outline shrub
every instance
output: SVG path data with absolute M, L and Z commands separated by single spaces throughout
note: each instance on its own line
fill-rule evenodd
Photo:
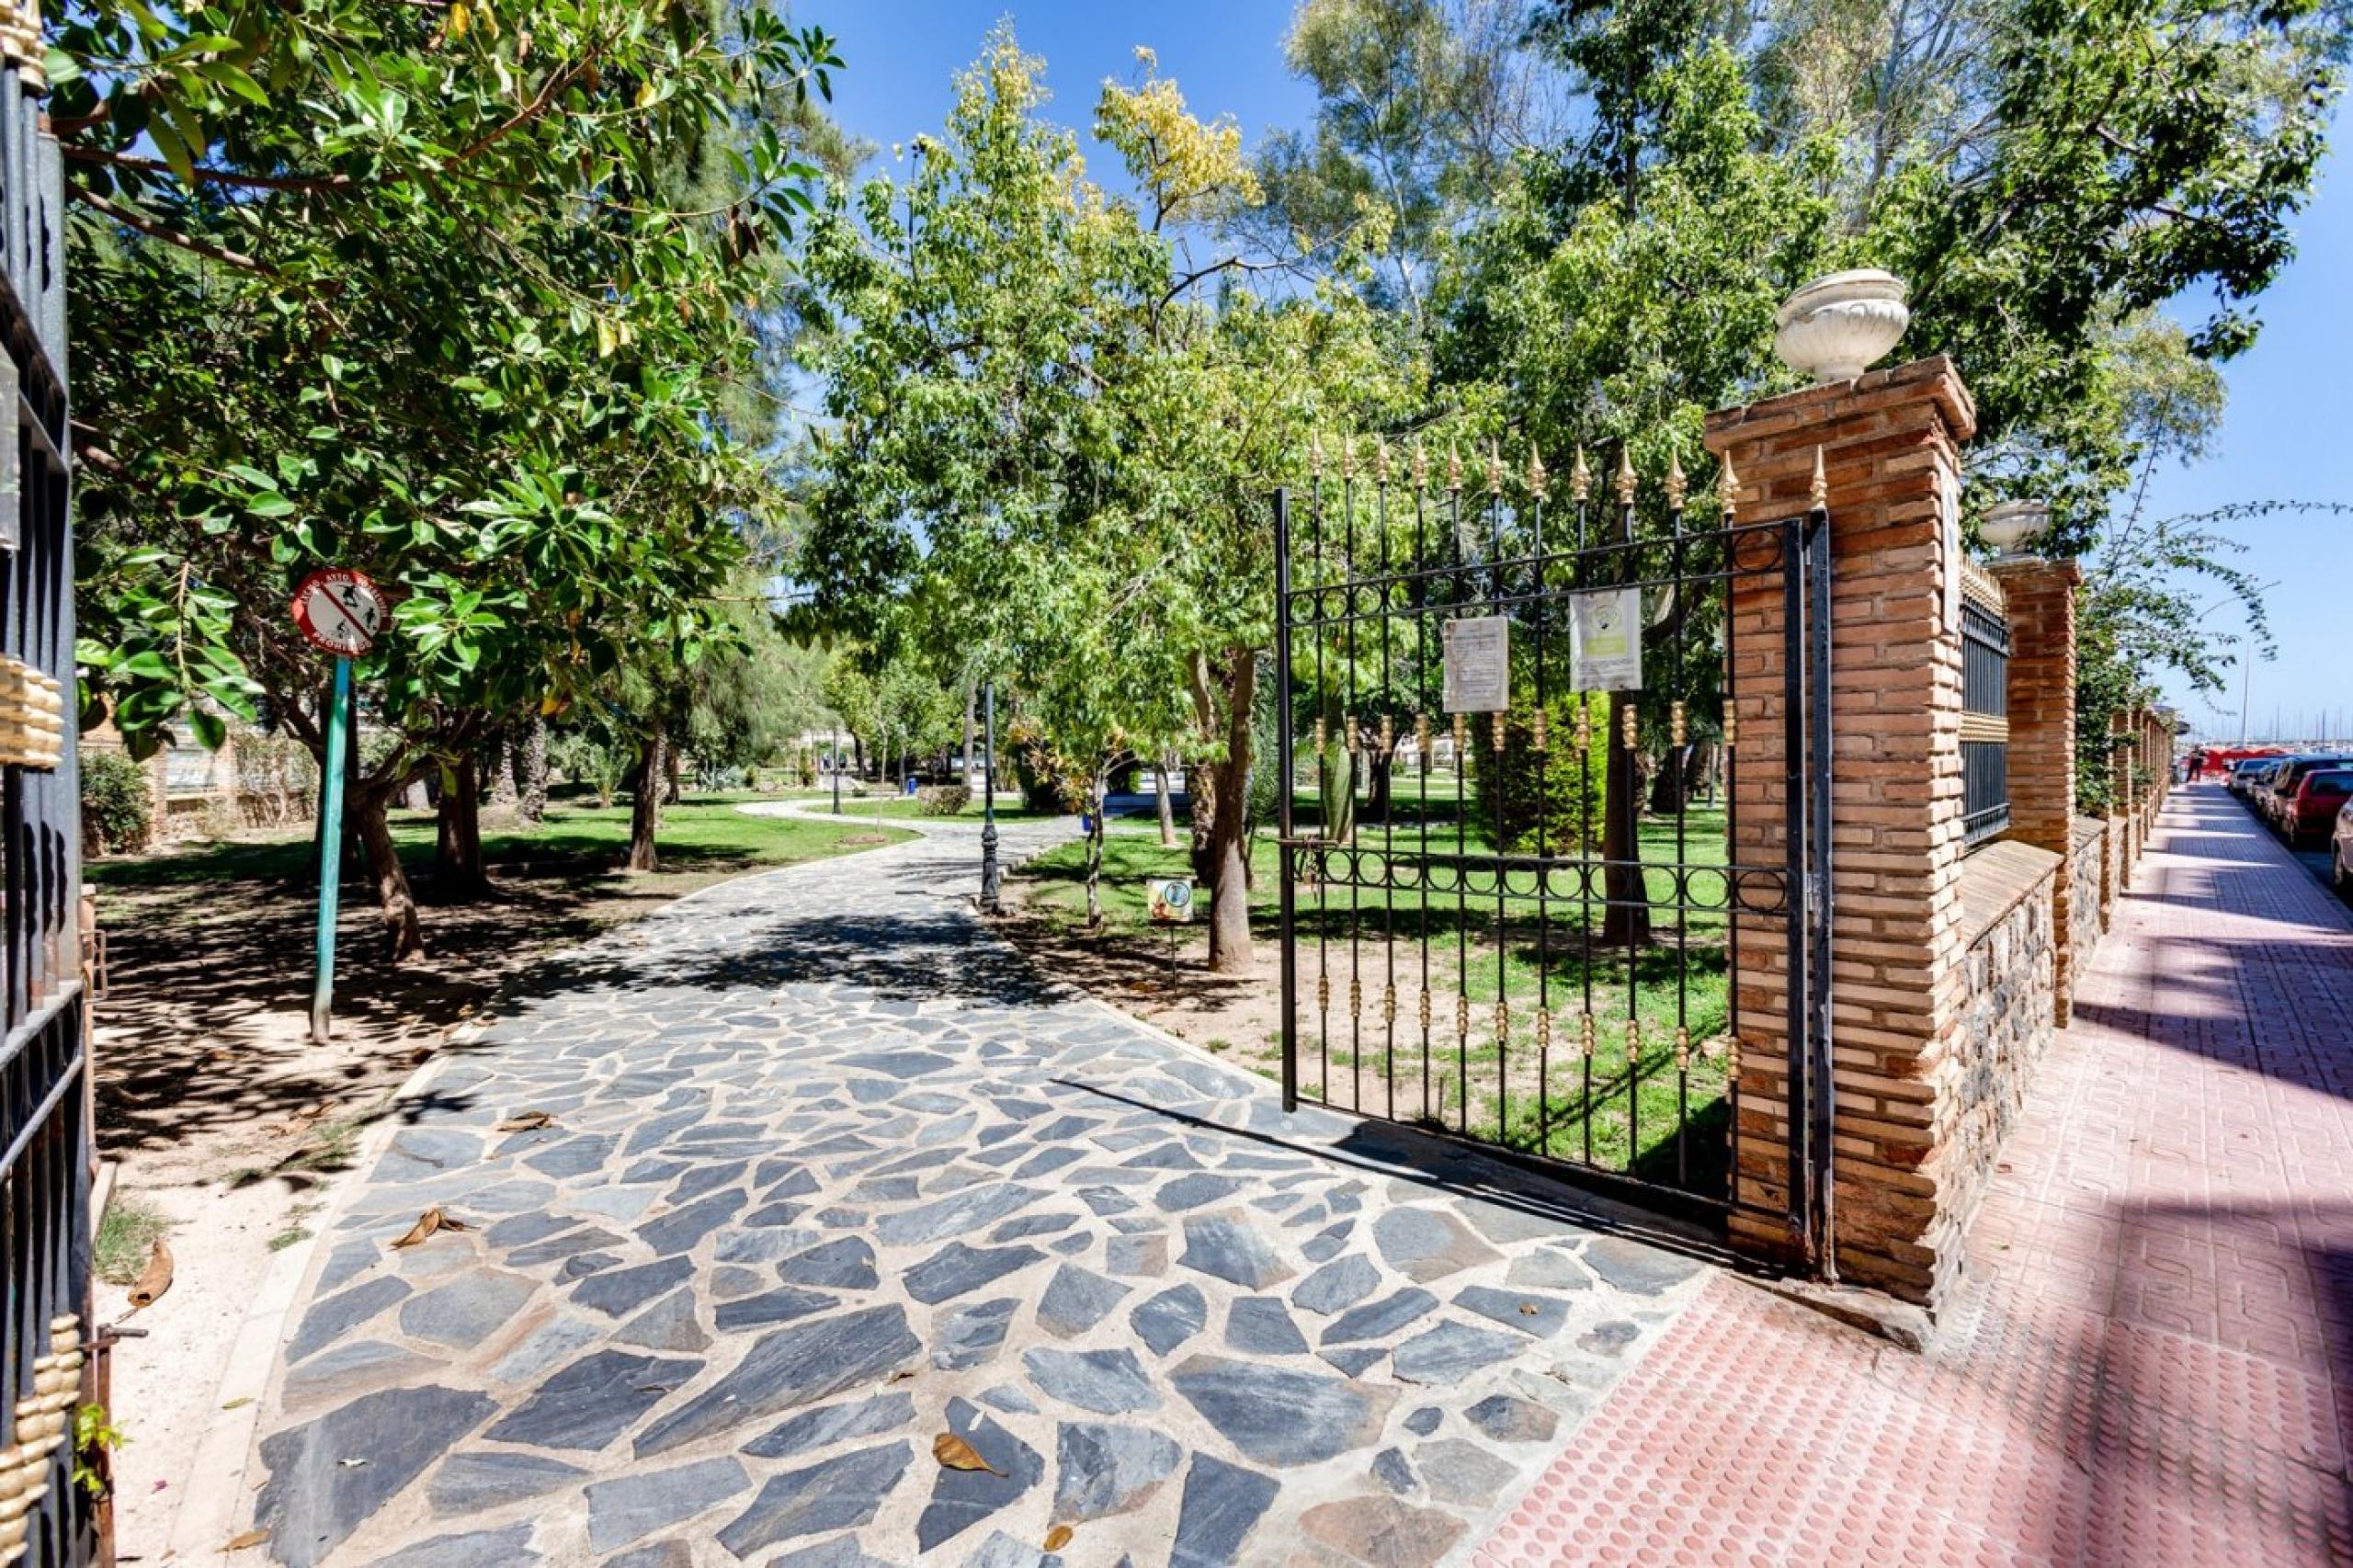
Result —
M 1600 842 L 1609 744 L 1608 699 L 1606 693 L 1556 696 L 1550 701 L 1543 766 L 1539 769 L 1532 726 L 1524 713 L 1515 713 L 1506 721 L 1502 768 L 1495 767 L 1487 715 L 1473 715 L 1466 757 L 1472 787 L 1474 820 L 1493 833 L 1497 812 L 1494 793 L 1500 773 L 1504 853 L 1534 854 L 1540 843 L 1551 853 L 1573 852 Z M 1581 759 L 1574 743 L 1574 726 L 1580 700 L 1588 705 L 1588 756 Z
M 134 851 L 146 847 L 152 824 L 152 800 L 145 768 L 119 752 L 91 751 L 80 758 L 80 786 L 85 850 L 98 854 Z
M 961 785 L 929 785 L 919 787 L 916 796 L 920 813 L 929 816 L 951 816 L 959 813 L 971 804 L 972 791 L 968 787 Z

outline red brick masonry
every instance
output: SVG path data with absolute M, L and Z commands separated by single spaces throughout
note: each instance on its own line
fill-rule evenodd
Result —
M 2353 920 L 2216 785 L 2175 790 L 2109 931 L 2080 979 L 2074 1021 L 2039 1067 L 2024 1116 L 1967 1239 L 1968 1269 L 1927 1355 L 1909 1355 L 1726 1276 L 1719 1278 L 1612 1395 L 1476 1555 L 1483 1565 L 1586 1562 L 2258 1564 L 2353 1561 L 2353 1495 L 2346 1466 L 2353 1399 Z

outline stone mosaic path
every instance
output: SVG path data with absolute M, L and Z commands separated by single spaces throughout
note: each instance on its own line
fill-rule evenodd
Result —
M 574 952 L 428 1076 L 365 1179 L 348 1184 L 289 1329 L 261 1431 L 256 1517 L 280 1562 L 689 1568 L 689 1564 L 1428 1562 L 1464 1553 L 1699 1290 L 1701 1269 L 1633 1241 L 1415 1180 L 1397 1136 L 1321 1113 L 1282 1116 L 1272 1086 L 1050 986 L 966 913 L 973 835 L 953 828 L 878 852 L 733 881 Z M 403 1251 L 389 1245 L 431 1203 L 466 1223 Z M 1442 1174 L 1460 1185 L 1527 1186 L 1454 1154 Z M 945 1466 L 933 1445 L 955 1433 L 988 1468 Z M 1007 847 L 1035 850 L 1059 827 L 1014 824 Z M 545 1128 L 501 1133 L 497 1122 L 544 1110 Z

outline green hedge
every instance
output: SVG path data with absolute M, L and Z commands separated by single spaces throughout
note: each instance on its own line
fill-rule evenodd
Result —
M 1536 853 L 1540 844 L 1550 853 L 1573 852 L 1586 846 L 1587 833 L 1597 846 L 1602 830 L 1608 748 L 1609 698 L 1599 692 L 1554 698 L 1548 706 L 1546 751 L 1535 752 L 1532 713 L 1517 711 L 1506 720 L 1501 769 L 1497 769 L 1489 717 L 1472 716 L 1466 739 L 1476 824 L 1492 833 L 1498 806 L 1494 793 L 1501 778 L 1504 853 Z M 1590 731 L 1586 757 L 1581 759 L 1574 743 L 1576 710 L 1581 701 L 1586 704 Z
M 121 753 L 93 750 L 80 756 L 80 793 L 85 850 L 101 854 L 140 850 L 146 846 L 152 824 L 150 785 L 143 767 Z

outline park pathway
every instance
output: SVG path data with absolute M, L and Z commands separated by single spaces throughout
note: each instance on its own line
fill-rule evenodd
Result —
M 1910 1356 L 1719 1276 L 1475 1555 L 1481 1565 L 1708 1562 L 1836 1564 L 2268 1564 L 2353 1562 L 2353 926 L 2345 909 L 2216 785 L 2178 790 L 2079 993 L 2074 1019 L 2029 1082 L 2027 1112 L 1970 1235 L 1971 1280 L 1926 1357 Z
M 538 1562 L 645 1568 L 725 1564 L 1426 1562 L 1465 1552 L 1704 1285 L 1698 1265 L 1529 1206 L 1526 1180 L 1321 1112 L 1284 1117 L 1272 1086 L 1054 986 L 969 914 L 975 836 L 952 826 L 892 847 L 728 881 L 542 969 L 475 1041 L 449 1049 L 396 1113 L 397 1132 L 342 1194 L 287 1328 L 260 1421 L 255 1518 L 279 1562 L 488 1568 Z M 464 1222 L 404 1249 L 392 1244 L 430 1204 Z M 1031 852 L 1067 827 L 1011 824 L 1008 852 Z

